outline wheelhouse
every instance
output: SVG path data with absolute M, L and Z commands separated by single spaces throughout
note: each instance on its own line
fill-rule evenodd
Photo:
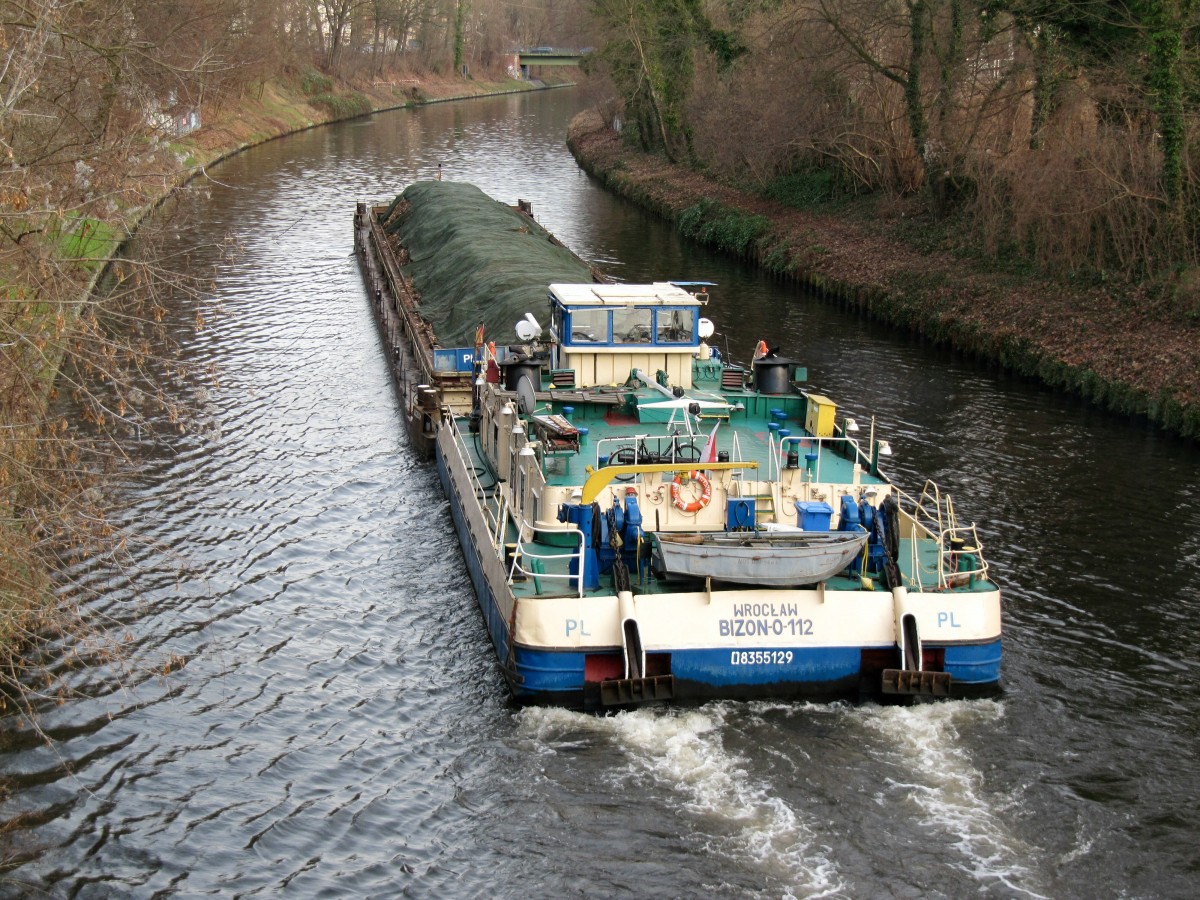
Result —
M 558 367 L 574 370 L 577 387 L 609 384 L 624 381 L 631 369 L 639 368 L 649 373 L 664 372 L 672 385 L 691 388 L 691 360 L 700 345 L 698 326 L 701 306 L 708 300 L 704 293 L 694 294 L 674 284 L 663 282 L 649 285 L 603 284 L 551 284 L 549 290 L 553 332 L 558 341 Z

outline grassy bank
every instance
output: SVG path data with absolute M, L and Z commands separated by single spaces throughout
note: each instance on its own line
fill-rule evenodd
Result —
M 513 80 L 480 80 L 404 74 L 366 83 L 337 82 L 312 70 L 265 84 L 237 100 L 202 109 L 203 128 L 162 145 L 150 134 L 137 137 L 155 148 L 153 165 L 142 163 L 154 175 L 138 180 L 127 196 L 138 198 L 136 205 L 114 202 L 106 220 L 65 217 L 61 229 L 40 231 L 42 257 L 71 275 L 60 290 L 61 302 L 42 302 L 35 286 L 24 284 L 16 267 L 0 280 L 9 301 L 0 311 L 7 334 L 20 336 L 6 347 L 4 371 L 12 377 L 0 413 L 0 709 L 6 689 L 19 694 L 18 664 L 23 650 L 58 627 L 73 627 L 48 585 L 45 544 L 90 542 L 96 536 L 70 520 L 80 509 L 64 496 L 52 470 L 61 461 L 79 462 L 60 423 L 50 423 L 48 407 L 63 358 L 87 327 L 99 328 L 83 314 L 108 263 L 152 211 L 175 191 L 220 159 L 275 138 L 338 120 L 389 109 L 536 89 L 541 86 Z
M 335 82 L 327 77 L 311 72 L 290 81 L 276 81 L 265 84 L 257 96 L 246 96 L 234 106 L 205 112 L 205 126 L 180 140 L 178 146 L 184 155 L 179 181 L 185 181 L 215 161 L 266 141 L 313 127 L 374 112 L 498 94 L 523 92 L 558 85 L 554 83 L 533 84 L 512 79 L 480 80 L 430 75 L 395 75 L 368 82 Z
M 1146 418 L 1166 430 L 1192 440 L 1200 440 L 1200 322 L 1133 289 L 1100 284 L 1070 285 L 984 265 L 927 240 L 928 231 L 901 220 L 876 220 L 796 208 L 730 187 L 689 169 L 631 149 L 594 113 L 583 113 L 572 123 L 567 143 L 580 165 L 610 188 L 671 221 L 685 235 L 757 263 L 774 272 L 796 280 L 827 299 L 1067 391 L 1109 410 Z

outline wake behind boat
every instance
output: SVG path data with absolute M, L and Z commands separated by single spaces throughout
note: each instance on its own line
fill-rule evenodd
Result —
M 805 368 L 760 346 L 748 365 L 723 359 L 707 344 L 715 325 L 702 315 L 709 286 L 695 283 L 609 284 L 534 223 L 528 205 L 505 207 L 468 185 L 433 182 L 414 184 L 388 206 L 358 205 L 355 239 L 377 315 L 405 396 L 413 445 L 435 457 L 477 596 L 505 679 L 517 701 L 600 708 L 663 700 L 770 697 L 962 696 L 999 686 L 1001 646 L 1000 598 L 974 525 L 959 522 L 950 499 L 929 481 L 915 497 L 902 492 L 879 468 L 889 448 L 871 432 L 867 442 L 831 399 L 804 388 Z M 477 327 L 470 343 L 442 347 L 440 333 L 458 339 L 486 314 L 516 323 L 516 343 L 493 344 L 494 324 Z

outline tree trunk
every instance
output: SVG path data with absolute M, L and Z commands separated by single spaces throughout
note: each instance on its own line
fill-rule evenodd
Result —
M 931 185 L 931 151 L 927 146 L 928 126 L 923 101 L 921 84 L 927 32 L 926 18 L 928 11 L 928 0 L 907 0 L 910 31 L 910 58 L 904 88 L 905 103 L 911 138 L 920 161 L 925 182 Z
M 1180 69 L 1183 41 L 1183 23 L 1178 0 L 1150 0 L 1148 22 L 1150 29 L 1150 84 L 1155 94 L 1155 107 L 1158 118 L 1159 141 L 1162 155 L 1161 183 L 1167 203 L 1173 207 L 1178 206 L 1183 194 L 1183 153 L 1186 137 L 1183 98 L 1183 87 Z
M 1051 72 L 1051 63 L 1052 41 L 1050 35 L 1050 26 L 1043 26 L 1038 29 L 1033 45 L 1034 63 L 1034 82 L 1032 94 L 1033 103 L 1029 141 L 1030 150 L 1040 150 L 1043 143 L 1042 131 L 1053 112 L 1055 95 L 1055 80 Z
M 454 28 L 454 68 L 456 74 L 461 74 L 464 60 L 464 25 L 467 0 L 457 0 Z

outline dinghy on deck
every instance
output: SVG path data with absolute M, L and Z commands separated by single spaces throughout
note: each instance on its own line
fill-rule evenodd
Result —
M 842 572 L 862 553 L 868 538 L 867 532 L 763 532 L 654 533 L 655 570 L 665 575 L 704 578 L 731 583 L 783 587 L 796 587 L 820 583 Z

